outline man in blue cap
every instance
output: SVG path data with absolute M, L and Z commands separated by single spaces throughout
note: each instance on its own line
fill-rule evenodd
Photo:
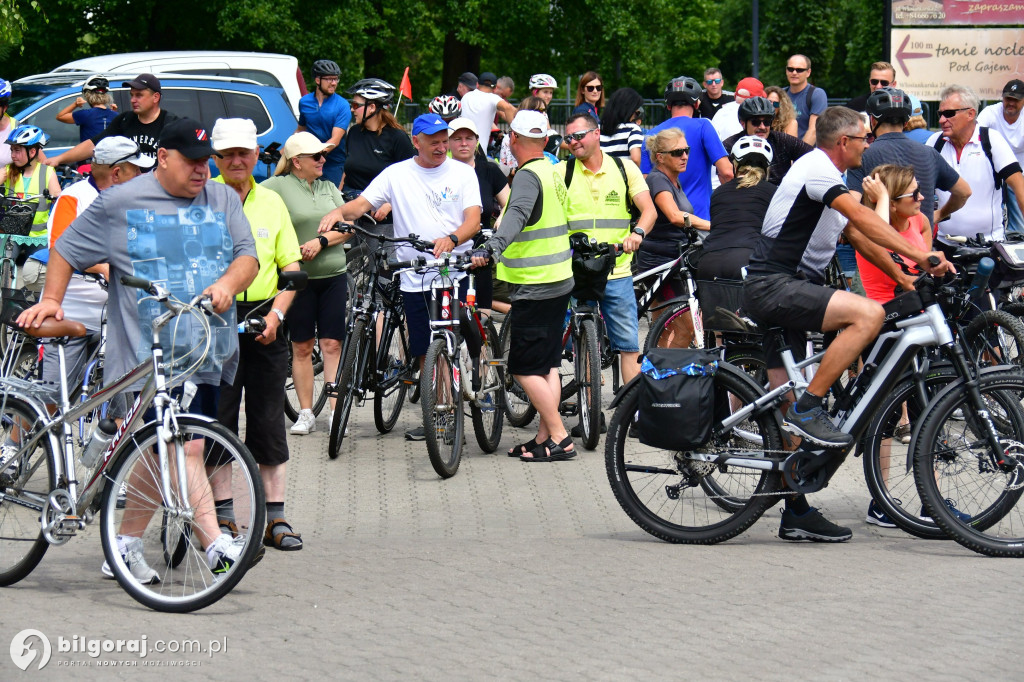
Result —
M 470 251 L 473 236 L 479 231 L 482 205 L 475 171 L 466 164 L 448 158 L 448 124 L 436 114 L 424 114 L 415 118 L 412 130 L 416 156 L 385 168 L 357 198 L 330 212 L 321 220 L 320 233 L 329 230 L 336 221 L 353 221 L 367 211 L 373 212 L 385 203 L 391 203 L 395 236 L 405 236 L 414 233 L 427 240 L 433 240 L 433 258 L 448 252 L 464 253 Z M 427 305 L 430 277 L 410 272 L 402 273 L 401 285 L 407 317 L 411 354 L 423 358 L 429 345 L 430 333 Z M 409 246 L 399 246 L 396 253 L 397 260 L 410 260 L 422 254 Z M 419 427 L 406 433 L 409 440 L 423 440 L 423 428 Z M 453 271 L 452 276 L 457 280 L 464 279 L 464 273 Z M 464 280 L 460 288 L 460 297 L 464 297 L 466 288 Z

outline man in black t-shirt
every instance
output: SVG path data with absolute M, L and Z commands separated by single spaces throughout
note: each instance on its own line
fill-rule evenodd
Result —
M 883 88 L 897 88 L 895 68 L 890 62 L 879 61 L 872 64 L 869 71 L 869 92 L 852 99 L 843 106 L 845 106 L 859 112 L 865 112 L 867 101 L 871 94 L 876 91 Z
M 130 88 L 131 105 L 132 111 L 119 114 L 102 133 L 45 162 L 51 166 L 76 163 L 92 156 L 95 144 L 106 137 L 115 136 L 127 137 L 138 144 L 143 154 L 155 158 L 161 133 L 165 125 L 179 117 L 161 109 L 160 104 L 162 96 L 160 82 L 153 74 L 143 73 L 131 81 L 124 81 L 121 86 Z
M 772 184 L 779 185 L 794 161 L 813 150 L 812 146 L 797 138 L 780 131 L 770 130 L 775 113 L 774 103 L 764 97 L 751 97 L 741 103 L 738 110 L 738 117 L 745 130 L 723 140 L 723 145 L 730 154 L 734 145 L 743 136 L 754 135 L 768 140 L 773 150 L 773 159 L 770 166 L 768 179 Z
M 712 119 L 721 107 L 725 104 L 734 101 L 734 94 L 724 91 L 722 72 L 714 66 L 705 70 L 703 83 L 704 89 L 704 95 L 700 99 L 699 109 L 696 117 Z

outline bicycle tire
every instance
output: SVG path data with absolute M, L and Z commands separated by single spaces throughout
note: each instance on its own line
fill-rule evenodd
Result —
M 528 426 L 536 416 L 536 410 L 530 401 L 521 385 L 507 368 L 506 363 L 503 380 L 502 402 L 506 417 L 510 425 L 516 428 L 522 428 Z M 511 330 L 510 319 L 506 318 L 499 335 L 501 355 L 507 363 L 509 353 Z
M 38 371 L 40 367 L 40 351 L 33 342 L 25 341 L 19 350 L 10 368 L 9 376 L 21 379 L 30 380 L 38 377 Z
M 328 400 L 326 389 L 324 373 L 324 364 L 318 341 L 316 341 L 313 349 L 312 358 L 314 376 L 312 409 L 314 416 L 318 416 L 322 411 Z M 300 405 L 292 377 L 292 360 L 294 351 L 291 343 L 289 343 L 288 377 L 285 387 L 286 391 L 285 412 L 291 422 L 295 422 L 298 416 Z
M 999 364 L 1024 365 L 1024 325 L 1019 318 L 1005 310 L 987 310 L 978 314 L 964 330 L 962 339 L 968 356 L 977 359 L 985 366 Z
M 235 542 L 241 546 L 238 559 L 226 572 L 216 575 L 210 569 L 194 528 L 182 562 L 176 567 L 163 559 L 165 543 L 176 545 L 188 522 L 178 515 L 177 504 L 172 509 L 151 486 L 160 471 L 154 460 L 158 429 L 155 423 L 146 424 L 117 447 L 101 503 L 101 536 L 106 560 L 119 584 L 138 602 L 157 611 L 180 613 L 191 612 L 213 604 L 232 590 L 243 577 L 261 550 L 266 519 L 265 498 L 258 468 L 249 451 L 235 435 L 215 421 L 195 415 L 177 415 L 178 435 L 168 444 L 170 463 L 174 462 L 174 451 L 195 438 L 202 438 L 205 466 L 197 472 L 205 477 L 209 468 L 215 476 L 226 476 L 230 482 L 234 516 L 239 532 Z M 117 541 L 117 533 L 126 518 L 143 526 L 141 555 L 149 566 L 157 570 L 160 581 L 146 585 L 133 576 L 121 556 Z M 127 488 L 127 502 L 122 510 L 117 508 L 118 490 L 123 483 Z M 194 506 L 187 501 L 182 507 L 194 514 Z M 213 508 L 213 492 L 203 503 Z M 168 513 L 168 523 L 163 523 L 163 511 Z
M 769 507 L 781 498 L 776 495 L 784 488 L 779 472 L 744 469 L 681 459 L 682 454 L 648 447 L 628 434 L 639 406 L 640 386 L 638 381 L 623 395 L 610 422 L 605 449 L 606 472 L 617 501 L 629 517 L 646 532 L 668 542 L 690 544 L 715 544 L 734 537 L 753 525 Z M 714 435 L 707 445 L 698 449 L 724 453 L 731 446 L 745 452 L 761 450 L 781 451 L 783 442 L 781 429 L 772 410 L 762 410 L 728 433 Z M 764 394 L 763 390 L 740 370 L 722 362 L 715 375 L 716 411 L 720 415 L 734 403 L 745 406 Z M 741 501 L 743 505 L 723 505 L 707 497 L 707 489 L 724 490 L 730 499 Z M 700 486 L 700 478 L 714 478 L 714 485 Z M 751 447 L 744 435 L 751 434 L 760 440 Z
M 1019 401 L 1024 391 L 1024 378 L 1017 371 L 993 372 L 979 378 L 979 388 L 988 411 L 998 413 L 1003 418 L 995 420 L 1001 441 L 1015 441 L 1003 448 L 1009 454 L 989 452 L 989 444 L 967 404 L 966 390 L 950 390 L 931 402 L 923 417 L 919 441 L 915 444 L 914 475 L 918 491 L 927 513 L 944 532 L 961 545 L 978 553 L 999 557 L 1024 557 L 1024 509 L 1018 507 L 1024 488 L 1024 413 Z M 999 459 L 1008 455 L 1017 464 L 1010 473 L 987 465 L 985 459 L 990 453 Z M 959 409 L 964 419 L 956 419 Z M 999 422 L 1008 425 L 1000 429 Z
M 333 460 L 339 456 L 353 406 L 358 392 L 363 383 L 364 376 L 367 369 L 361 358 L 367 355 L 367 318 L 359 317 L 353 324 L 347 349 L 341 365 L 341 376 L 337 383 L 338 401 L 331 423 L 328 441 L 328 457 Z
M 457 358 L 453 358 L 448 352 L 445 338 L 434 339 L 428 348 L 421 373 L 421 402 L 425 440 L 430 461 L 436 473 L 446 479 L 456 475 L 461 462 L 464 427 L 463 396 Z
M 374 417 L 375 425 L 379 433 L 384 434 L 394 429 L 403 407 L 408 389 L 407 377 L 413 369 L 414 359 L 410 358 L 408 346 L 404 314 L 392 313 L 391 322 L 383 333 L 382 345 L 387 349 L 385 357 L 387 363 L 383 371 L 374 371 L 376 385 L 374 391 Z
M 501 388 L 503 380 L 503 368 L 492 363 L 500 351 L 498 334 L 491 320 L 487 319 L 484 325 L 484 339 L 479 360 L 481 367 L 481 391 L 483 398 L 471 400 L 470 411 L 475 437 L 480 448 L 487 454 L 495 452 L 499 446 L 503 429 L 504 415 L 501 403 Z
M 922 508 L 913 474 L 912 463 L 908 458 L 911 445 L 899 442 L 897 436 L 903 413 L 902 405 L 906 402 L 910 428 L 919 422 L 926 406 L 921 404 L 915 381 L 908 379 L 899 383 L 892 389 L 876 411 L 861 442 L 865 480 L 875 504 L 904 532 L 923 539 L 948 539 L 948 535 L 932 521 L 913 512 Z M 941 388 L 956 380 L 958 374 L 950 367 L 940 367 L 930 371 L 924 380 L 928 398 L 935 396 Z
M 40 562 L 49 546 L 41 531 L 40 522 L 41 509 L 31 509 L 15 501 L 26 501 L 41 507 L 47 506 L 49 493 L 57 487 L 55 460 L 56 454 L 49 438 L 41 437 L 31 452 L 18 453 L 16 467 L 6 466 L 0 473 L 0 491 L 5 497 L 0 503 L 0 586 L 9 586 L 27 577 Z M 37 414 L 27 403 L 9 393 L 0 403 L 0 443 L 16 438 L 20 440 L 30 437 L 39 427 Z
M 694 337 L 691 322 L 687 319 L 690 314 L 690 308 L 688 302 L 681 302 L 671 306 L 657 319 L 652 321 L 644 344 L 644 353 L 649 352 L 652 348 L 665 347 L 673 347 L 682 348 L 695 347 L 693 343 Z M 689 338 L 683 337 L 680 344 L 674 337 L 675 332 L 672 327 L 682 315 L 684 320 L 679 323 L 689 330 Z
M 582 433 L 581 444 L 586 450 L 595 450 L 600 440 L 601 394 L 601 362 L 599 340 L 597 336 L 597 327 L 593 319 L 583 319 L 580 326 L 579 339 L 579 346 L 576 350 L 574 369 L 579 390 L 578 395 L 578 409 Z

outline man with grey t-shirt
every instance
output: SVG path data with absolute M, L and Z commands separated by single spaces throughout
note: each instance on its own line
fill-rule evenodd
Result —
M 238 346 L 234 310 L 235 295 L 246 289 L 259 271 L 254 239 L 236 192 L 223 185 L 209 182 L 209 157 L 215 153 L 200 122 L 182 118 L 165 126 L 158 146 L 156 171 L 103 192 L 55 243 L 51 253 L 46 285 L 40 302 L 19 316 L 19 325 L 37 327 L 47 317 L 64 318 L 60 305 L 73 269 L 84 270 L 102 262 L 110 265 L 108 338 L 104 377 L 109 381 L 116 379 L 149 356 L 152 322 L 164 309 L 153 301 L 139 302 L 147 293 L 121 285 L 120 276 L 128 275 L 163 282 L 179 300 L 189 300 L 201 292 L 210 296 L 215 311 L 227 320 L 225 324 L 211 319 L 212 342 L 210 356 L 190 379 L 200 386 L 190 409 L 216 418 L 216 391 L 222 380 L 232 382 L 237 364 Z M 232 535 L 220 532 L 207 479 L 190 482 L 190 496 L 196 508 L 194 531 L 205 550 L 213 573 L 226 573 L 237 560 L 244 545 L 234 544 Z M 118 535 L 118 546 L 132 574 L 143 583 L 159 582 L 160 576 L 142 559 L 141 536 L 153 511 L 144 509 L 126 513 Z M 183 316 L 179 325 L 169 325 L 165 342 L 168 358 L 188 353 L 194 346 L 196 333 Z M 203 470 L 201 439 L 185 449 L 188 470 Z M 114 577 L 106 563 L 103 574 Z

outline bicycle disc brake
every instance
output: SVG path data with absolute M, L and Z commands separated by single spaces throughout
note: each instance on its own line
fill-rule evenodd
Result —
M 1024 487 L 1024 444 L 1017 441 L 1009 440 L 1004 440 L 1000 442 L 1004 447 L 1004 454 L 1007 459 L 1012 459 L 1014 466 L 1007 474 L 1007 481 L 1006 486 L 1007 490 L 1018 490 Z
M 813 493 L 822 489 L 828 481 L 829 475 L 829 469 L 826 465 L 831 455 L 817 453 L 798 449 L 785 459 L 782 470 L 784 480 L 787 486 L 796 493 L 803 494 Z

